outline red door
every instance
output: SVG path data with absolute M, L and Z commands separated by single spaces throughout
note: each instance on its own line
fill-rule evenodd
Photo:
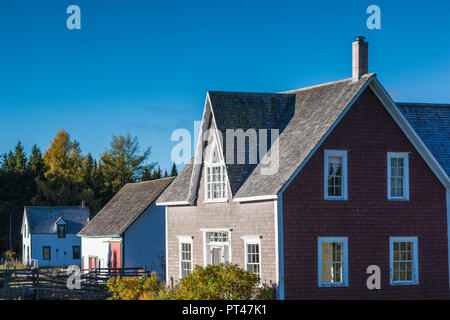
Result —
M 110 242 L 110 268 L 113 269 L 117 269 L 122 268 L 122 259 L 121 252 L 122 254 L 121 246 L 121 242 Z
M 89 272 L 94 271 L 97 269 L 98 258 L 96 257 L 89 257 Z

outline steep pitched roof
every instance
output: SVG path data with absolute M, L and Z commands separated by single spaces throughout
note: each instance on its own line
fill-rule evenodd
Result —
M 261 175 L 264 159 L 270 157 L 270 150 L 258 164 L 252 165 L 227 164 L 227 173 L 233 197 L 238 198 L 272 195 L 276 195 L 311 152 L 349 105 L 370 82 L 376 74 L 366 74 L 358 81 L 348 79 L 282 93 L 208 92 L 213 113 L 217 128 L 222 134 L 224 141 L 223 145 L 226 146 L 226 129 L 241 129 L 245 130 L 249 128 L 260 129 L 279 129 L 280 134 L 277 140 L 279 147 L 279 171 L 273 175 Z M 190 162 L 174 182 L 174 188 L 168 188 L 161 196 L 159 202 L 175 202 L 188 201 L 188 189 L 192 186 L 190 179 L 194 165 Z
M 450 176 L 450 105 L 434 104 L 404 103 L 396 103 L 398 107 L 408 121 L 427 147 L 449 176 Z
M 144 182 L 126 184 L 78 234 L 81 236 L 121 236 L 132 223 L 150 206 L 161 193 L 174 179 L 173 177 Z
M 164 203 L 169 202 L 173 203 L 180 202 L 187 202 L 189 195 L 189 187 L 192 174 L 193 164 L 193 157 L 185 166 L 175 179 L 162 193 L 158 199 L 157 203 Z
M 29 228 L 31 234 L 51 234 L 56 233 L 56 222 L 62 219 L 66 224 L 67 227 L 66 234 L 77 234 L 88 222 L 90 214 L 88 207 L 40 207 L 26 206 L 24 209 L 24 213 L 27 217 Z
M 282 132 L 294 115 L 295 103 L 296 94 L 266 93 L 217 92 L 210 91 L 209 95 L 213 110 L 215 123 L 223 138 L 223 154 L 227 155 L 227 140 L 226 129 L 241 129 L 246 132 L 249 129 L 254 129 L 258 133 L 260 129 L 277 129 Z M 252 164 L 246 159 L 245 164 L 237 164 L 237 148 L 236 143 L 231 143 L 234 147 L 234 159 L 233 164 L 229 164 L 227 159 L 226 167 L 232 195 L 234 196 L 239 189 L 256 167 L 258 163 Z M 268 149 L 270 149 L 270 138 L 268 135 Z M 246 152 L 248 158 L 248 146 L 246 146 Z

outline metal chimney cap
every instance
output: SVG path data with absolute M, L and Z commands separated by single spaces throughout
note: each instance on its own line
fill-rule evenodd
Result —
M 366 37 L 362 36 L 357 36 L 356 39 L 356 41 L 363 42 L 366 40 Z

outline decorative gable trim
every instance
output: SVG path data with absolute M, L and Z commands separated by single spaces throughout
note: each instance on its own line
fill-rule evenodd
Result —
M 187 202 L 192 206 L 197 197 L 197 192 L 204 161 L 203 156 L 204 146 L 205 142 L 203 139 L 203 133 L 210 128 L 207 126 L 214 123 L 213 138 L 213 143 L 217 148 L 220 155 L 223 160 L 224 156 L 223 150 L 222 141 L 219 141 L 219 136 L 220 137 L 215 119 L 212 103 L 208 91 L 203 114 L 202 122 L 198 136 L 197 146 L 193 164 L 193 167 L 189 189 L 189 194 Z M 231 193 L 231 188 L 228 176 L 226 165 L 225 166 L 225 176 L 227 188 L 227 192 Z M 173 202 L 168 204 L 173 205 Z
M 395 103 L 385 89 L 377 79 L 375 79 L 371 82 L 370 87 L 394 120 L 401 129 L 408 139 L 413 145 L 420 155 L 422 157 L 445 188 L 450 189 L 450 178 L 442 167 L 417 134 L 415 131 L 398 108 Z

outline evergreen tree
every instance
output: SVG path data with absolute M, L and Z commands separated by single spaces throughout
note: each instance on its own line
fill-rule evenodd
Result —
M 165 170 L 164 173 L 164 178 L 170 177 L 169 176 L 167 170 Z
M 152 176 L 152 180 L 156 180 L 161 178 L 162 176 L 162 172 L 159 165 L 158 165 L 157 169 L 154 170 Z
M 143 181 L 143 182 L 151 180 L 152 176 L 151 178 L 151 170 L 150 172 L 149 166 L 145 166 L 142 176 L 141 181 Z
M 110 145 L 110 149 L 103 153 L 101 159 L 106 180 L 106 185 L 114 192 L 116 192 L 122 188 L 126 183 L 139 181 L 142 175 L 144 168 L 143 164 L 151 154 L 151 148 L 146 149 L 145 151 L 141 153 L 137 137 L 131 137 L 130 132 L 125 136 L 117 136 L 113 135 L 113 139 Z
M 45 170 L 45 166 L 43 156 L 41 150 L 37 147 L 36 143 L 32 148 L 30 157 L 29 158 L 29 166 L 32 171 L 34 175 L 35 179 L 42 179 Z
M 26 170 L 27 164 L 27 157 L 23 147 L 20 141 L 19 140 L 15 148 L 14 157 L 14 170 L 18 171 L 18 172 L 22 173 Z
M 170 176 L 171 176 L 173 177 L 178 175 L 177 167 L 176 166 L 174 162 L 172 167 Z

